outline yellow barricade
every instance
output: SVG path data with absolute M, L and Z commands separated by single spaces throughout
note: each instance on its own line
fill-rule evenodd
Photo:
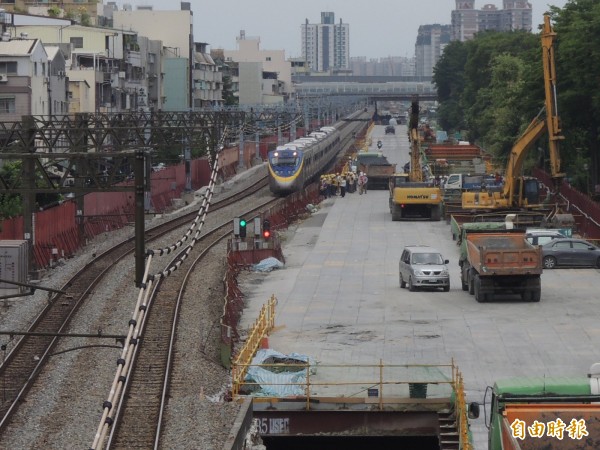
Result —
M 253 357 L 263 341 L 272 330 L 274 326 L 275 308 L 277 300 L 273 294 L 266 304 L 262 307 L 258 317 L 254 324 L 246 341 L 237 355 L 233 358 L 232 371 L 232 394 L 234 398 L 238 395 L 240 385 L 244 383 L 244 379 Z

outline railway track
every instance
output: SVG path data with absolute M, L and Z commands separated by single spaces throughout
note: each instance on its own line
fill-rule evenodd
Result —
M 63 294 L 56 295 L 49 299 L 48 304 L 39 314 L 24 336 L 11 349 L 0 367 L 0 392 L 2 392 L 2 401 L 0 405 L 0 441 L 4 431 L 21 404 L 25 401 L 28 392 L 47 363 L 59 340 L 57 334 L 63 333 L 75 323 L 73 317 L 91 295 L 102 286 L 102 281 L 116 264 L 134 251 L 134 239 L 132 238 L 95 257 L 93 261 L 87 264 L 62 287 Z M 145 236 L 147 243 L 157 239 L 172 231 L 190 223 L 197 213 L 194 211 L 147 230 Z M 211 204 L 210 213 L 230 205 L 257 192 L 268 184 L 265 177 L 243 192 Z M 133 447 L 133 441 L 147 442 L 146 438 L 137 437 L 132 440 L 125 437 L 120 440 L 116 434 L 110 439 L 115 439 L 115 448 Z M 160 293 L 171 292 L 171 300 L 177 289 L 168 282 L 168 288 L 164 283 L 160 288 Z M 344 142 L 340 154 L 342 155 L 351 141 L 350 135 Z M 122 418 L 128 416 L 125 404 L 119 414 Z M 148 342 L 155 342 L 148 331 L 144 338 Z M 167 327 L 158 332 L 159 336 L 167 335 Z M 135 398 L 133 387 L 127 394 Z M 152 356 L 151 360 L 157 360 L 156 356 Z M 116 442 L 126 442 L 122 446 Z M 226 226 L 230 228 L 230 219 Z M 138 363 L 144 368 L 144 362 Z M 131 377 L 135 378 L 133 371 Z
M 97 256 L 74 275 L 61 289 L 64 293 L 53 296 L 28 329 L 25 334 L 13 348 L 0 366 L 0 392 L 2 396 L 0 407 L 0 435 L 33 384 L 46 363 L 59 338 L 57 334 L 63 333 L 80 307 L 90 296 L 113 266 L 134 251 L 134 238 L 126 240 Z M 191 222 L 197 213 L 194 211 L 147 230 L 146 241 L 150 242 Z M 256 193 L 268 184 L 265 176 L 242 192 L 237 193 L 211 205 L 211 212 L 230 205 Z
M 197 243 L 193 251 L 195 258 L 187 264 L 187 271 L 183 265 L 169 277 L 160 279 L 151 294 L 147 317 L 142 326 L 132 369 L 127 376 L 127 381 L 122 393 L 106 447 L 112 449 L 159 448 L 163 412 L 169 397 L 170 381 L 170 372 L 172 367 L 174 347 L 177 337 L 177 329 L 178 313 L 191 272 L 197 267 L 211 248 L 231 235 L 230 220 L 204 235 Z M 243 213 L 248 217 L 258 214 L 281 199 L 271 199 L 259 206 Z M 172 263 L 178 259 L 178 255 L 173 258 Z
M 103 439 L 102 433 L 110 431 L 105 448 L 118 449 L 143 448 L 160 448 L 163 415 L 171 386 L 170 375 L 177 330 L 178 312 L 190 273 L 212 247 L 222 240 L 230 236 L 230 224 L 227 222 L 207 233 L 194 249 L 194 253 L 199 254 L 185 273 L 181 268 L 165 279 L 161 278 L 160 283 L 153 288 L 148 314 L 140 334 L 141 338 L 138 344 L 132 370 L 128 372 L 126 379 L 114 417 L 110 417 L 111 427 L 105 426 L 93 448 L 102 448 Z M 280 199 L 267 201 L 258 207 L 241 213 L 245 217 L 252 217 L 267 209 Z M 352 139 L 348 135 L 343 141 L 339 155 L 343 156 Z M 180 257 L 176 255 L 171 264 Z M 345 128 L 352 124 L 343 124 Z

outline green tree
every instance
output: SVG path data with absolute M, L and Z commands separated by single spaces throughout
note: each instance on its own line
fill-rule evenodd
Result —
M 225 105 L 239 105 L 239 98 L 234 95 L 232 87 L 232 80 L 230 76 L 223 76 L 223 83 L 222 96 Z
M 491 86 L 496 57 L 502 54 L 519 58 L 525 61 L 531 60 L 533 55 L 537 50 L 539 59 L 539 38 L 535 37 L 528 33 L 522 32 L 486 32 L 477 34 L 475 39 L 467 43 L 467 57 L 464 68 L 465 74 L 465 87 L 460 100 L 461 106 L 464 110 L 466 124 L 470 132 L 470 140 L 477 141 L 488 131 L 481 128 L 480 123 L 477 119 L 482 116 L 491 105 L 492 99 L 489 92 L 485 90 Z M 527 109 L 524 104 L 520 109 Z M 489 124 L 482 123 L 487 127 Z
M 92 25 L 91 18 L 90 14 L 86 12 L 82 12 L 84 13 L 81 13 L 80 18 L 81 24 L 84 26 L 90 26 Z
M 592 185 L 599 184 L 600 162 L 600 88 L 600 52 L 598 44 L 600 40 L 600 3 L 595 0 L 570 0 L 563 9 L 552 8 L 552 15 L 554 20 L 558 43 L 556 51 L 559 113 L 562 121 L 565 138 L 561 153 L 565 167 L 570 174 L 578 174 L 585 173 L 584 165 L 588 164 L 589 173 L 585 175 Z M 579 180 L 579 186 L 583 191 L 587 190 L 587 182 L 583 183 Z M 571 176 L 576 180 L 577 176 Z
M 21 194 L 4 193 L 6 194 L 0 194 L 0 218 L 4 219 L 18 216 L 23 214 L 23 202 Z M 6 161 L 0 170 L 0 175 L 7 185 L 17 188 L 21 187 L 24 177 L 22 165 L 21 161 Z M 45 208 L 57 204 L 62 198 L 61 194 L 51 193 L 37 193 L 35 196 L 36 207 Z M 41 173 L 36 173 L 36 186 L 45 186 L 46 184 Z
M 434 68 L 433 82 L 436 86 L 440 105 L 437 112 L 440 125 L 446 129 L 459 129 L 464 128 L 464 113 L 460 106 L 460 98 L 464 89 L 464 67 L 467 57 L 467 53 L 465 43 L 458 41 L 454 41 L 444 48 L 444 52 L 438 63 Z
M 0 195 L 0 218 L 5 219 L 15 217 L 22 214 L 22 199 L 20 194 L 14 194 L 4 193 Z M 0 170 L 0 176 L 5 180 L 8 185 L 14 185 L 21 176 L 21 163 L 14 161 L 5 161 Z
M 486 32 L 477 34 L 473 40 L 460 44 L 450 43 L 435 69 L 434 80 L 438 90 L 440 123 L 450 131 L 465 128 L 469 130 L 469 139 L 492 149 L 497 156 L 504 158 L 521 132 L 540 111 L 544 104 L 544 84 L 539 33 L 512 32 L 508 33 Z M 562 123 L 562 132 L 566 138 L 559 144 L 563 169 L 574 184 L 583 190 L 600 182 L 600 51 L 598 45 L 600 41 L 600 3 L 596 0 L 571 0 L 562 8 L 551 7 L 551 13 L 557 38 L 555 49 L 558 112 Z M 545 136 L 535 145 L 547 153 L 548 141 Z
M 462 43 L 453 42 L 447 46 L 442 57 L 434 69 L 434 82 L 437 88 L 440 105 L 438 112 L 441 126 L 450 130 L 469 129 L 469 140 L 478 140 L 487 133 L 487 128 L 492 125 L 488 111 L 494 99 L 490 97 L 491 92 L 487 90 L 491 86 L 494 67 L 499 62 L 494 59 L 502 54 L 518 58 L 526 62 L 536 59 L 532 56 L 537 49 L 539 61 L 539 39 L 526 32 L 484 32 L 477 34 L 473 40 Z M 533 110 L 529 99 L 524 109 Z
M 523 95 L 525 62 L 518 57 L 504 53 L 494 57 L 491 66 L 491 78 L 489 86 L 481 89 L 478 94 L 474 109 L 479 113 L 471 118 L 472 127 L 477 129 L 482 142 L 489 143 L 486 148 L 502 160 L 507 160 L 513 145 L 527 120 L 520 111 Z
M 52 5 L 49 9 L 48 7 L 48 13 L 50 17 L 58 17 L 60 16 L 62 11 L 61 8 L 56 5 Z

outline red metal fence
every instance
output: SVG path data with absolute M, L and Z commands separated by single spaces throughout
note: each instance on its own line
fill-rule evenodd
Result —
M 560 194 L 566 201 L 567 212 L 570 212 L 575 218 L 577 225 L 577 231 L 582 237 L 593 240 L 600 240 L 600 204 L 588 196 L 571 187 L 564 179 L 560 187 Z M 553 186 L 552 180 L 549 174 L 539 169 L 534 169 L 533 175 L 547 186 Z
M 48 268 L 56 258 L 70 257 L 97 235 L 121 228 L 133 222 L 135 201 L 133 192 L 119 192 L 103 193 L 99 192 L 85 195 L 83 215 L 77 216 L 76 202 L 69 200 L 58 206 L 34 214 L 33 250 L 33 265 L 35 269 Z M 151 174 L 150 211 L 161 213 L 170 208 L 174 199 L 180 198 L 186 183 L 185 164 L 178 164 Z M 274 135 L 260 138 L 259 155 L 256 155 L 256 146 L 252 141 L 246 142 L 243 157 L 245 167 L 250 167 L 258 161 L 264 161 L 267 157 L 267 152 L 277 145 L 278 137 Z M 219 157 L 219 177 L 222 181 L 237 173 L 240 154 L 239 147 L 234 146 L 222 150 Z M 209 184 L 211 167 L 208 160 L 204 158 L 191 161 L 191 177 L 192 191 Z M 22 216 L 0 221 L 0 240 L 24 240 L 24 227 Z M 305 135 L 305 130 L 299 127 L 296 131 L 296 137 Z M 289 131 L 282 135 L 283 140 L 290 139 Z
M 98 192 L 85 195 L 83 213 L 78 216 L 76 201 L 68 200 L 55 207 L 36 212 L 33 218 L 32 255 L 34 269 L 48 268 L 56 258 L 71 257 L 94 237 L 127 226 L 133 222 L 135 201 L 133 192 Z M 185 164 L 179 164 L 151 174 L 150 210 L 160 213 L 171 207 L 173 199 L 180 197 L 185 187 Z M 23 216 L 0 221 L 0 240 L 24 240 L 24 229 Z M 196 190 L 208 184 L 210 177 L 210 166 L 206 159 L 193 160 L 191 166 L 191 179 L 192 189 Z M 220 164 L 221 178 L 227 178 L 235 173 L 238 165 L 237 159 L 238 149 L 233 147 L 225 152 L 225 161 Z

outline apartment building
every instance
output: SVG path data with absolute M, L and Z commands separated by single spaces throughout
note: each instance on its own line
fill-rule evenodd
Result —
M 433 69 L 440 58 L 446 45 L 451 41 L 451 25 L 430 24 L 432 25 L 421 25 L 418 30 L 417 40 L 415 46 L 415 75 L 418 77 L 431 77 L 433 74 Z
M 476 9 L 474 0 L 456 0 L 456 7 L 451 14 L 452 40 L 456 40 L 465 41 L 473 38 L 474 34 L 480 31 L 490 30 L 503 31 L 523 30 L 532 31 L 532 7 L 531 3 L 521 0 L 503 0 L 502 9 L 498 9 L 495 5 L 490 3 L 483 5 L 482 9 Z
M 307 18 L 305 22 L 301 27 L 301 39 L 302 57 L 307 61 L 312 72 L 331 72 L 335 70 L 345 69 L 349 68 L 350 55 L 349 48 L 350 43 L 349 30 L 349 24 L 343 23 L 341 19 L 337 25 L 335 22 L 335 14 L 332 12 L 321 12 L 321 23 L 315 24 L 310 24 Z
M 237 39 L 238 50 L 223 50 L 225 62 L 233 62 L 238 64 L 239 99 L 240 104 L 269 103 L 282 103 L 288 100 L 294 91 L 291 76 L 291 62 L 286 60 L 284 50 L 260 50 L 260 38 L 247 36 L 243 29 Z
M 23 115 L 48 115 L 50 111 L 49 60 L 48 55 L 40 39 L 30 39 L 25 35 L 19 38 L 10 39 L 4 34 L 0 43 L 0 121 L 20 121 Z
M 161 41 L 163 46 L 162 54 L 164 62 L 165 71 L 162 76 L 164 98 L 162 104 L 163 109 L 172 111 L 183 110 L 188 110 L 193 107 L 192 83 L 193 83 L 192 73 L 195 57 L 195 49 L 193 45 L 193 14 L 191 10 L 187 9 L 167 11 L 157 11 L 150 9 L 122 10 L 112 11 L 113 28 L 122 32 L 133 32 L 151 39 Z

